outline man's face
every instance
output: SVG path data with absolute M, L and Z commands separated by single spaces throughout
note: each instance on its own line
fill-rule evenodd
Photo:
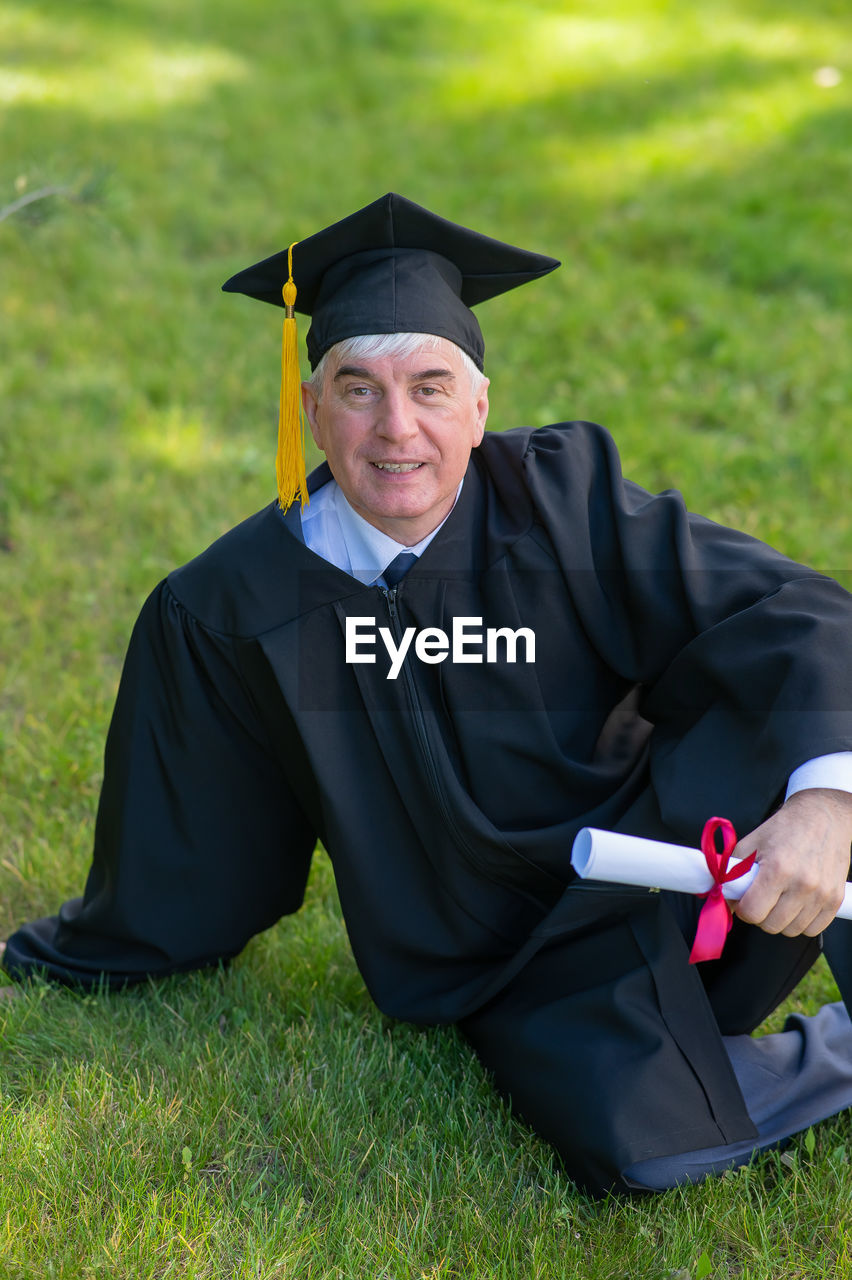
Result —
M 472 450 L 482 439 L 488 410 L 487 381 L 479 395 L 474 394 L 459 349 L 444 340 L 437 350 L 421 349 L 410 355 L 358 359 L 356 363 L 340 362 L 332 351 L 322 397 L 318 402 L 307 382 L 302 384 L 303 402 L 314 440 L 326 456 L 333 475 L 351 506 L 367 521 L 404 545 L 414 545 L 440 524 L 451 509 Z

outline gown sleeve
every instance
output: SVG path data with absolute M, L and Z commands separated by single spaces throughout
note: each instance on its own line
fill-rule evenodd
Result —
M 654 495 L 622 478 L 617 449 L 608 433 L 592 423 L 575 423 L 534 431 L 525 461 L 528 486 L 585 632 L 608 666 L 640 690 L 640 714 L 654 726 L 649 743 L 651 780 L 665 827 L 695 845 L 705 819 L 716 812 L 730 817 L 742 833 L 762 821 L 773 804 L 781 801 L 791 771 L 814 756 L 852 749 L 852 598 L 837 582 L 787 558 L 756 539 L 688 512 L 676 490 Z
M 57 916 L 26 924 L 9 939 L 4 959 L 6 969 L 17 978 L 37 971 L 56 981 L 89 985 L 105 980 L 113 986 L 208 965 L 237 954 L 250 937 L 301 906 L 315 838 L 281 768 L 273 756 L 240 671 L 234 640 L 207 631 L 177 602 L 166 581 L 148 599 L 133 631 L 106 745 L 104 779 L 96 825 L 93 861 L 83 898 L 66 902 Z

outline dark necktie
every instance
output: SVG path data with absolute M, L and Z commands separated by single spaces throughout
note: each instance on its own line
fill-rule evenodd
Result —
M 416 562 L 418 557 L 410 552 L 402 552 L 397 555 L 385 569 L 382 576 L 388 587 L 392 589 L 396 587 L 409 570 Z

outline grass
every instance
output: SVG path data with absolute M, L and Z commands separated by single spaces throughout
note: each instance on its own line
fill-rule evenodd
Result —
M 71 192 L 33 201 L 1 220 L 0 462 L 0 750 L 0 935 L 80 891 L 88 859 L 103 739 L 129 628 L 144 596 L 163 574 L 271 498 L 279 315 L 217 290 L 233 271 L 392 189 L 482 230 L 564 259 L 555 276 L 481 309 L 492 382 L 492 428 L 587 416 L 614 430 L 629 474 L 652 489 L 677 484 L 695 509 L 768 539 L 789 553 L 851 581 L 849 350 L 852 249 L 848 234 L 850 63 L 845 3 L 752 0 L 556 2 L 413 0 L 184 0 L 6 0 L 0 5 L 1 211 L 48 184 Z M 849 1276 L 850 1117 L 844 1116 L 740 1174 L 648 1201 L 591 1203 L 553 1169 L 546 1148 L 510 1116 L 452 1031 L 426 1032 L 390 1023 L 370 1007 L 348 950 L 326 858 L 318 856 L 305 911 L 253 941 L 233 967 L 119 996 L 82 997 L 37 986 L 0 1008 L 0 1277 L 650 1277 Z M 823 971 L 804 986 L 799 1003 L 817 1004 L 831 989 Z M 824 66 L 840 70 L 839 84 L 819 84 Z

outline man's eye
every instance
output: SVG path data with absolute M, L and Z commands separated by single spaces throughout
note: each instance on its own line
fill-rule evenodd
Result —
M 428 396 L 436 396 L 439 392 L 440 388 L 433 386 L 423 386 L 419 388 L 421 395 Z
M 348 388 L 348 393 L 358 398 L 362 398 L 369 395 L 371 389 L 369 387 L 357 385 L 358 386 L 352 386 Z

